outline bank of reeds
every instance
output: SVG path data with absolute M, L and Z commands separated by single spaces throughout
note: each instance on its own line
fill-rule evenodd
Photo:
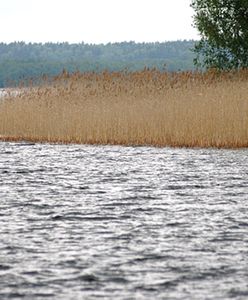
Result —
M 169 73 L 160 72 L 156 70 L 144 70 L 137 72 L 76 73 L 70 75 L 65 72 L 49 83 L 27 89 L 22 89 L 16 94 L 11 93 L 0 100 L 0 140 L 21 140 L 47 142 L 97 144 L 144 145 L 189 147 L 214 147 L 235 148 L 248 146 L 248 70 L 220 73 L 212 71 L 204 73 L 191 72 Z

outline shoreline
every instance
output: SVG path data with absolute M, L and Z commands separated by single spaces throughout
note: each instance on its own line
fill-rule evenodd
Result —
M 74 145 L 97 146 L 110 146 L 133 147 L 143 147 L 166 148 L 176 148 L 199 149 L 210 149 L 229 150 L 248 149 L 248 142 L 240 145 L 236 145 L 234 144 L 230 145 L 222 144 L 224 145 L 219 144 L 219 145 L 215 144 L 211 145 L 211 144 L 207 145 L 187 144 L 180 144 L 182 145 L 174 144 L 145 144 L 147 143 L 142 144 L 130 143 L 132 144 L 126 143 L 118 143 L 112 142 L 104 143 L 90 142 L 82 143 L 75 140 L 66 141 L 58 139 L 50 140 L 49 139 L 45 140 L 41 140 L 38 138 L 25 138 L 19 137 L 1 136 L 0 134 L 0 142 L 8 142 L 12 143 L 19 142 L 36 144 L 37 143 L 41 144 L 60 145 Z

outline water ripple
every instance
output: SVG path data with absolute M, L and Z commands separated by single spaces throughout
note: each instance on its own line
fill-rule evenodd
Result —
M 181 149 L 138 147 L 58 145 L 23 143 L 2 143 L 0 148 L 0 299 L 9 299 L 198 299 L 248 299 L 248 246 L 247 223 L 248 204 L 247 200 L 248 176 L 248 150 Z

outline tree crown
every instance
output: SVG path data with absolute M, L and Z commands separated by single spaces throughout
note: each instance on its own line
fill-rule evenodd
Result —
M 248 0 L 192 0 L 191 5 L 195 11 L 194 22 L 195 27 L 200 31 L 201 39 L 196 45 L 194 49 L 197 55 L 195 62 L 198 66 L 204 66 L 208 68 L 229 69 L 248 67 Z

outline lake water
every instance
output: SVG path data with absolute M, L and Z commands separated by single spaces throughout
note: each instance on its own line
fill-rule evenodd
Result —
M 7 95 L 15 96 L 21 93 L 19 92 L 21 91 L 19 91 L 15 89 L 11 88 L 3 89 L 5 88 L 0 88 L 0 99 Z
M 0 299 L 186 299 L 248 299 L 248 150 L 212 150 L 139 147 L 97 146 L 33 144 L 0 142 Z
M 5 90 L 0 88 L 0 98 L 4 96 L 6 94 Z

